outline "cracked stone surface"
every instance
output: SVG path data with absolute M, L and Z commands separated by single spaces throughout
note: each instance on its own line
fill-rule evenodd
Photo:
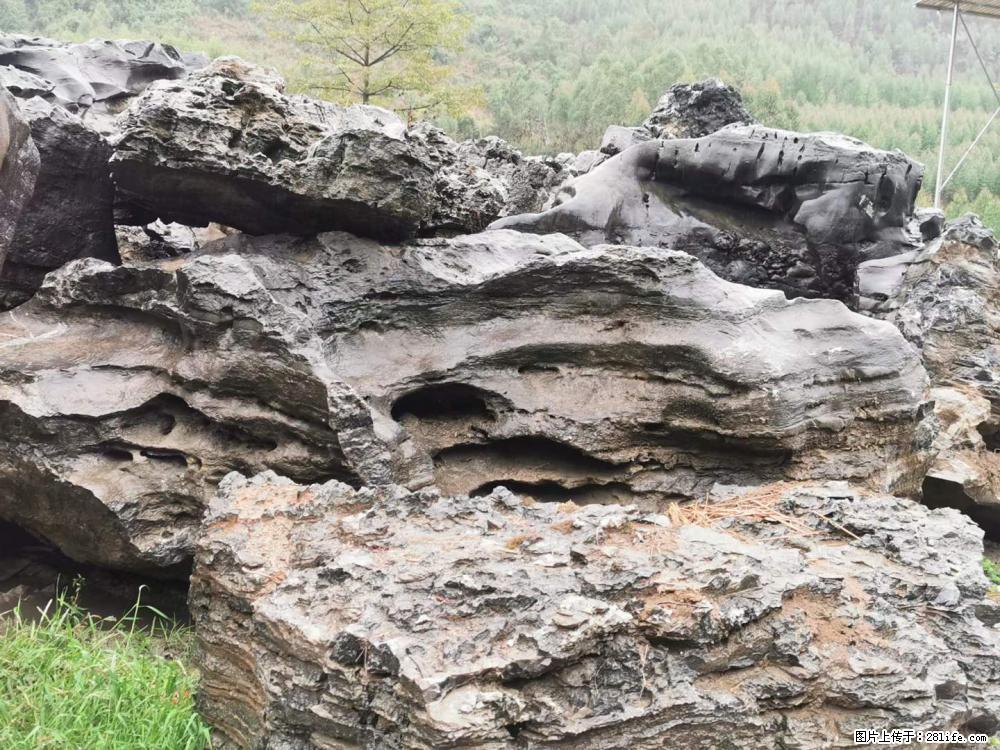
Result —
M 277 74 L 233 58 L 221 58 L 183 80 L 155 83 L 133 102 L 120 121 L 112 167 L 123 214 L 133 218 L 126 223 L 143 224 L 154 219 L 198 226 L 213 221 L 255 234 L 286 232 L 304 235 L 334 229 L 387 240 L 437 232 L 477 231 L 501 214 L 507 198 L 507 187 L 491 173 L 471 162 L 445 133 L 424 123 L 409 129 L 395 114 L 381 108 L 358 105 L 348 107 L 283 93 L 284 83 Z
M 852 313 L 835 300 L 786 300 L 781 294 L 726 283 L 686 253 L 628 247 L 583 247 L 567 238 L 502 231 L 388 247 L 337 232 L 315 238 L 231 236 L 189 256 L 136 267 L 117 267 L 93 259 L 77 260 L 49 275 L 35 299 L 0 318 L 0 515 L 52 541 L 74 558 L 117 567 L 174 572 L 188 560 L 201 511 L 224 473 L 274 470 L 305 483 L 334 478 L 356 485 L 438 486 L 451 494 L 485 493 L 501 483 L 537 498 L 600 502 L 633 501 L 652 509 L 671 499 L 701 497 L 717 481 L 748 484 L 791 478 L 849 478 L 902 493 L 915 492 L 923 475 L 918 430 L 926 378 L 915 352 L 892 325 Z
M 918 251 L 863 264 L 859 270 L 859 296 L 865 300 L 871 314 L 897 324 L 906 338 L 919 347 L 933 386 L 937 435 L 933 451 L 937 455 L 924 483 L 924 496 L 928 503 L 961 507 L 994 533 L 1000 533 L 1000 433 L 1000 248 L 994 236 L 975 216 L 968 215 L 948 225 L 942 236 Z
M 702 526 L 627 507 L 526 502 L 502 488 L 478 499 L 387 487 L 356 490 L 336 482 L 305 487 L 268 473 L 251 479 L 230 474 L 211 504 L 199 542 L 190 600 L 203 655 L 200 709 L 213 725 L 219 748 L 478 748 L 706 748 L 820 748 L 853 746 L 852 730 L 917 726 L 990 733 L 1000 727 L 1000 603 L 986 596 L 981 531 L 954 509 L 932 511 L 911 501 L 869 494 L 843 484 L 761 487 L 737 499 L 742 505 L 767 503 L 769 520 L 747 516 Z
M 31 130 L 15 99 L 0 86 L 0 269 L 10 254 L 18 223 L 32 195 L 38 175 L 40 161 L 38 151 L 31 137 Z
M 1 35 L 0 40 L 0 83 L 18 97 L 28 99 L 38 96 L 81 117 L 88 127 L 106 136 L 114 130 L 114 119 L 130 99 L 142 91 L 154 80 L 179 78 L 208 62 L 195 56 L 184 57 L 169 45 L 146 41 L 93 40 L 82 43 L 65 43 L 49 39 L 22 35 Z
M 733 125 L 701 138 L 654 140 L 633 145 L 563 186 L 549 210 L 500 219 L 491 226 L 537 232 L 564 232 L 590 246 L 607 242 L 669 248 L 692 253 L 725 279 L 753 286 L 778 289 L 790 296 L 829 297 L 853 303 L 856 269 L 863 260 L 896 255 L 914 247 L 907 228 L 922 178 L 922 167 L 899 152 L 879 151 L 859 141 L 836 134 L 803 134 L 752 125 Z
M 40 166 L 30 198 L 18 217 L 10 248 L 0 268 L 0 309 L 9 309 L 27 300 L 40 285 L 46 273 L 75 258 L 92 257 L 115 262 L 119 260 L 113 220 L 114 189 L 107 164 L 112 150 L 105 139 L 72 113 L 39 97 L 20 101 L 20 108 L 29 125 L 33 142 L 39 153 Z

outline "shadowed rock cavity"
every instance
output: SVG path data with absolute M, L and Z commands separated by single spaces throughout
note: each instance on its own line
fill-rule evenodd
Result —
M 87 258 L 51 274 L 35 299 L 0 319 L 0 514 L 53 541 L 76 559 L 137 570 L 169 568 L 186 560 L 202 508 L 225 472 L 271 469 L 305 483 L 333 477 L 357 484 L 437 485 L 454 493 L 479 493 L 506 482 L 545 499 L 634 501 L 652 509 L 671 499 L 701 497 L 715 482 L 754 483 L 786 478 L 845 477 L 906 493 L 919 489 L 922 456 L 912 451 L 926 379 L 917 357 L 891 325 L 854 314 L 835 301 L 787 301 L 781 294 L 727 283 L 685 253 L 628 247 L 583 247 L 563 236 L 538 236 L 503 231 L 389 248 L 337 232 L 313 238 L 232 236 L 190 256 L 141 267 L 117 267 Z
M 914 246 L 906 230 L 921 183 L 922 168 L 898 152 L 879 151 L 859 141 L 835 134 L 801 134 L 753 125 L 734 125 L 702 138 L 650 141 L 629 147 L 590 172 L 565 184 L 549 211 L 501 219 L 491 226 L 537 232 L 566 232 L 588 246 L 608 242 L 670 248 L 691 253 L 724 278 L 753 286 L 779 289 L 791 297 L 829 297 L 852 302 L 856 268 L 863 260 L 897 254 Z
M 855 490 L 843 484 L 764 487 L 736 497 L 712 497 L 720 518 L 735 513 L 727 528 L 699 526 L 626 507 L 531 504 L 501 489 L 476 498 L 382 487 L 356 490 L 338 483 L 302 487 L 268 473 L 252 479 L 231 475 L 212 502 L 198 547 L 189 600 L 202 651 L 199 710 L 213 724 L 219 748 L 327 747 L 428 749 L 572 748 L 595 749 L 718 747 L 723 732 L 727 746 L 742 748 L 829 747 L 851 744 L 853 730 L 922 726 L 991 733 L 1000 727 L 1000 604 L 985 597 L 982 532 L 959 513 Z

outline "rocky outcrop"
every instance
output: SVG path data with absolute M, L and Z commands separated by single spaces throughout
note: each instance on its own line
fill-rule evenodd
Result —
M 105 135 L 112 131 L 114 118 L 127 102 L 155 80 L 179 78 L 207 62 L 193 57 L 186 60 L 171 46 L 147 41 L 122 41 L 96 40 L 75 44 L 67 44 L 48 39 L 16 35 L 0 35 L 0 82 L 19 97 L 28 98 L 39 96 L 80 116 L 89 127 Z
M 20 103 L 20 108 L 30 127 L 31 137 L 39 153 L 40 165 L 30 199 L 18 216 L 10 248 L 0 268 L 0 309 L 8 309 L 27 300 L 40 285 L 45 274 L 71 260 L 82 257 L 93 257 L 118 262 L 118 257 L 113 220 L 114 189 L 107 164 L 111 151 L 106 141 L 76 116 L 58 106 L 37 97 Z
M 304 235 L 334 229 L 390 241 L 441 231 L 476 231 L 501 214 L 506 195 L 503 185 L 486 171 L 463 158 L 454 142 L 427 124 L 409 130 L 395 114 L 379 108 L 359 105 L 346 108 L 326 102 L 282 94 L 283 82 L 273 72 L 253 67 L 235 58 L 222 58 L 180 82 L 157 82 L 133 102 L 121 121 L 112 162 L 124 223 L 144 224 L 157 218 L 197 226 L 213 221 L 255 234 L 286 232 Z
M 16 522 L 84 561 L 142 570 L 173 571 L 187 559 L 202 507 L 222 475 L 233 469 L 249 474 L 269 468 L 306 483 L 334 477 L 356 485 L 397 483 L 416 488 L 434 483 L 447 492 L 481 494 L 501 484 L 539 498 L 600 502 L 629 500 L 653 509 L 672 499 L 701 496 L 715 482 L 754 483 L 786 478 L 850 478 L 903 492 L 917 490 L 921 461 L 911 451 L 926 379 L 916 356 L 891 325 L 851 313 L 835 301 L 786 301 L 782 295 L 725 283 L 685 253 L 626 247 L 584 248 L 566 238 L 495 232 L 389 248 L 337 232 L 311 239 L 235 236 L 184 258 L 132 269 L 84 259 L 51 274 L 35 299 L 0 320 L 0 517 Z
M 755 126 L 731 126 L 703 138 L 651 141 L 634 145 L 563 187 L 553 209 L 499 220 L 491 226 L 537 232 L 566 232 L 589 246 L 609 242 L 676 248 L 694 254 L 722 277 L 739 283 L 782 290 L 789 296 L 826 297 L 852 301 L 857 267 L 864 260 L 899 254 L 912 246 L 906 230 L 921 181 L 922 168 L 900 153 L 880 151 L 854 139 L 832 134 L 801 134 Z
M 526 157 L 505 141 L 495 136 L 490 136 L 472 141 L 464 141 L 458 144 L 458 149 L 463 158 L 472 164 L 480 167 L 492 175 L 504 186 L 506 194 L 500 216 L 504 216 L 541 211 L 556 190 L 570 175 L 567 159 L 556 157 L 532 156 Z
M 0 269 L 10 252 L 18 222 L 33 192 L 39 169 L 39 153 L 31 138 L 30 128 L 13 97 L 0 87 Z
M 661 516 L 626 507 L 531 504 L 500 488 L 480 498 L 409 492 L 397 487 L 356 490 L 339 483 L 302 487 L 270 474 L 247 480 L 231 474 L 211 506 L 198 547 L 190 600 L 202 652 L 200 710 L 214 726 L 218 747 L 491 748 L 715 748 L 723 735 L 729 748 L 840 747 L 853 745 L 853 731 L 925 726 L 968 733 L 1000 730 L 1000 603 L 986 598 L 981 531 L 954 510 L 931 511 L 910 501 L 868 494 L 842 484 L 768 487 Z
M 707 136 L 729 125 L 754 125 L 758 122 L 746 109 L 739 91 L 717 79 L 709 79 L 689 84 L 681 83 L 674 85 L 661 97 L 653 111 L 641 127 L 653 137 L 687 139 Z
M 992 233 L 975 217 L 967 216 L 949 225 L 943 235 L 918 251 L 862 264 L 859 270 L 859 295 L 873 315 L 892 321 L 919 348 L 932 381 L 938 436 L 933 450 L 937 457 L 924 483 L 924 497 L 930 504 L 959 506 L 995 533 L 1000 533 L 1000 431 L 1000 253 L 1000 249 Z

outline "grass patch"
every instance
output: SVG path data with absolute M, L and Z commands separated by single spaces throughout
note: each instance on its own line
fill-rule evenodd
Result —
M 1000 564 L 996 563 L 989 559 L 984 558 L 982 563 L 985 574 L 988 580 L 995 586 L 1000 587 Z
M 0 748 L 7 750 L 204 750 L 208 745 L 210 733 L 195 711 L 192 698 L 197 675 L 180 660 L 170 658 L 165 654 L 190 654 L 192 642 L 190 630 L 176 626 L 158 611 L 137 603 L 121 620 L 95 618 L 77 607 L 75 597 L 65 596 L 51 603 L 42 617 L 29 619 L 18 608 L 0 618 Z M 138 627 L 139 613 L 157 614 L 159 624 L 150 629 Z

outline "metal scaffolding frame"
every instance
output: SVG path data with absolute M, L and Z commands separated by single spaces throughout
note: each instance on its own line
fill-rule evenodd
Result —
M 940 142 L 934 199 L 934 208 L 940 208 L 942 192 L 967 159 L 1000 114 L 1000 94 L 986 65 L 965 19 L 965 14 L 1000 19 L 1000 0 L 920 0 L 915 4 L 919 8 L 940 11 L 952 11 L 952 24 L 944 99 Z M 944 177 L 944 161 L 947 142 L 947 134 L 951 92 L 954 74 L 954 61 L 959 27 L 960 23 L 976 55 L 977 59 L 997 101 L 997 107 L 948 175 Z

